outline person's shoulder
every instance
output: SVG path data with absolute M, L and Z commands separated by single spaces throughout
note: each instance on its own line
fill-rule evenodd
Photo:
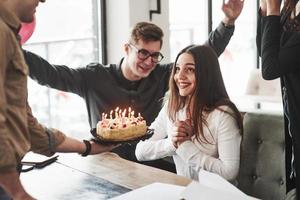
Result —
M 86 68 L 87 70 L 92 71 L 106 71 L 115 70 L 116 66 L 117 65 L 113 64 L 104 65 L 100 63 L 94 62 L 90 63 L 86 66 Z
M 212 114 L 222 116 L 227 116 L 234 115 L 234 110 L 228 105 L 220 105 L 222 106 L 218 106 L 212 113 Z
M 156 66 L 154 71 L 161 72 L 167 72 L 171 71 L 173 64 L 174 63 L 167 63 L 163 64 L 157 64 L 157 66 Z
M 157 64 L 154 70 L 152 71 L 150 76 L 148 77 L 155 77 L 157 80 L 157 78 L 161 80 L 162 79 L 169 79 L 169 75 L 170 76 L 173 64 L 171 63 L 168 63 L 164 64 Z
M 7 26 L 4 21 L 3 21 L 1 17 L 0 18 L 0 30 L 3 31 L 1 30 L 6 30 L 7 28 Z
M 104 65 L 100 63 L 92 62 L 94 63 L 90 63 L 84 67 L 80 68 L 79 71 L 86 76 L 90 78 L 93 77 L 99 79 L 99 78 L 104 79 L 106 79 L 110 77 L 115 76 L 115 73 L 116 75 L 118 69 L 116 64 L 112 64 Z
M 11 30 L 8 26 L 1 18 L 0 16 L 0 33 L 2 36 L 3 37 L 5 34 L 6 36 L 6 37 L 11 35 L 13 34 Z M 5 39 L 5 38 L 1 38 L 4 39 Z
M 230 111 L 228 112 L 232 111 L 232 108 L 228 105 L 222 105 L 217 108 L 222 112 L 227 111 Z
M 12 55 L 15 50 L 19 48 L 19 46 L 14 34 L 12 31 L 4 21 L 0 18 L 0 44 L 1 48 L 5 48 L 7 50 L 7 54 L 9 51 Z
M 0 17 L 0 28 L 3 29 L 3 28 L 7 29 L 9 27 L 7 25 L 1 16 Z

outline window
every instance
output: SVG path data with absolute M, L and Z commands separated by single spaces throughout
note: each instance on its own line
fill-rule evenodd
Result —
M 186 1 L 178 0 L 171 0 L 169 2 L 170 10 L 169 8 L 170 14 L 170 45 L 171 61 L 174 61 L 178 52 L 185 47 L 191 44 L 199 44 L 204 43 L 207 37 L 207 5 L 206 1 L 200 0 L 202 1 L 196 0 L 184 0 Z
M 244 7 L 242 12 L 236 23 L 234 35 L 231 39 L 229 44 L 219 59 L 223 77 L 228 93 L 230 97 L 241 111 L 246 111 L 258 108 L 256 105 L 258 105 L 256 101 L 268 103 L 260 104 L 260 108 L 270 110 L 278 110 L 282 109 L 281 100 L 278 100 L 270 102 L 270 97 L 265 96 L 265 97 L 260 94 L 249 96 L 251 95 L 246 95 L 248 81 L 250 80 L 250 74 L 252 74 L 258 66 L 258 57 L 256 45 L 256 35 L 257 5 L 258 1 L 245 1 Z M 170 20 L 170 49 L 172 62 L 174 61 L 177 54 L 181 49 L 190 44 L 203 44 L 208 36 L 208 1 L 190 0 L 183 1 L 179 0 L 169 0 Z M 224 16 L 223 12 L 221 9 L 223 1 L 221 0 L 210 1 L 212 8 L 212 25 L 214 30 L 219 24 Z M 266 82 L 265 80 L 261 80 L 262 82 Z M 266 85 L 270 85 L 270 83 L 266 83 Z
M 38 6 L 36 17 L 36 28 L 34 34 L 27 43 L 23 47 L 41 56 L 53 64 L 67 65 L 72 68 L 83 67 L 92 62 L 100 62 L 99 44 L 98 25 L 99 8 L 99 4 L 97 0 L 52 0 Z M 87 113 L 84 100 L 76 95 L 52 89 L 39 85 L 31 79 L 28 84 L 29 92 L 29 103 L 31 106 L 34 114 L 40 122 L 47 125 L 61 130 L 68 134 L 72 132 L 72 136 L 82 138 L 87 136 L 81 133 L 86 133 L 89 129 Z
M 257 1 L 245 1 L 243 10 L 240 16 L 237 20 L 235 24 L 235 31 L 233 37 L 232 37 L 228 46 L 219 59 L 220 65 L 227 90 L 231 98 L 237 105 L 241 109 L 248 110 L 246 109 L 252 108 L 254 104 L 246 101 L 241 101 L 241 97 L 245 95 L 246 90 L 246 86 L 249 79 L 249 76 L 254 69 L 258 67 L 257 64 L 256 32 Z M 217 27 L 217 26 L 223 18 L 223 13 L 221 10 L 222 5 L 222 1 L 212 1 L 213 28 Z

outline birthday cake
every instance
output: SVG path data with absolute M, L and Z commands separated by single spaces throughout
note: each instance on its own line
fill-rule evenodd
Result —
M 136 138 L 138 138 L 146 134 L 147 129 L 146 122 L 140 114 L 139 113 L 137 117 L 134 116 L 134 111 L 133 111 L 129 108 L 127 115 L 126 113 L 126 109 L 123 111 L 117 108 L 116 107 L 114 114 L 112 110 L 110 113 L 110 115 L 108 118 L 107 114 L 102 113 L 102 120 L 97 123 L 97 137 L 104 141 L 123 141 L 132 140 Z

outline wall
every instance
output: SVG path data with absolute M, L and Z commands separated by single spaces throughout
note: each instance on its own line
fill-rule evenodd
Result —
M 156 9 L 156 0 L 107 0 L 107 37 L 108 63 L 118 63 L 124 55 L 124 49 L 123 51 L 124 44 L 128 41 L 128 37 L 130 28 L 140 21 L 150 21 L 149 16 L 149 11 L 152 9 Z M 152 15 L 152 23 L 156 24 L 162 28 L 164 32 L 164 44 L 161 52 L 165 55 L 164 62 L 169 62 L 170 55 L 169 48 L 169 0 L 161 0 L 161 14 L 156 14 Z

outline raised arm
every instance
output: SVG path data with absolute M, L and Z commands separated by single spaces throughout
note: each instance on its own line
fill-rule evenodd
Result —
M 261 47 L 262 69 L 262 74 L 264 79 L 270 80 L 275 79 L 283 75 L 299 71 L 300 69 L 300 57 L 293 52 L 300 52 L 300 37 L 296 34 L 292 37 L 282 46 L 280 45 L 281 41 L 281 35 L 285 34 L 280 23 L 280 1 L 276 0 L 266 0 L 266 10 L 265 12 L 266 16 L 261 18 Z
M 244 0 L 230 0 L 226 3 L 225 4 L 225 0 L 223 0 L 222 10 L 223 10 L 225 16 L 223 20 L 223 23 L 227 26 L 234 25 L 235 22 L 237 18 L 238 18 L 242 11 L 244 4 Z
M 234 24 L 236 20 L 239 16 L 243 8 L 244 2 L 244 0 L 230 0 L 226 3 L 225 4 L 225 0 L 223 0 L 222 10 L 223 10 L 225 17 L 217 28 L 209 34 L 209 39 L 204 43 L 207 45 L 213 48 L 217 54 L 218 56 L 222 54 L 229 42 L 233 34 L 234 30 Z
M 45 85 L 49 87 L 69 92 L 75 93 L 82 96 L 82 93 L 84 85 L 84 80 L 82 72 L 78 69 L 73 69 L 63 65 L 52 65 L 45 60 L 41 57 L 31 52 L 23 50 L 25 59 L 30 71 L 30 77 L 42 85 Z M 83 70 L 85 69 L 80 69 Z

